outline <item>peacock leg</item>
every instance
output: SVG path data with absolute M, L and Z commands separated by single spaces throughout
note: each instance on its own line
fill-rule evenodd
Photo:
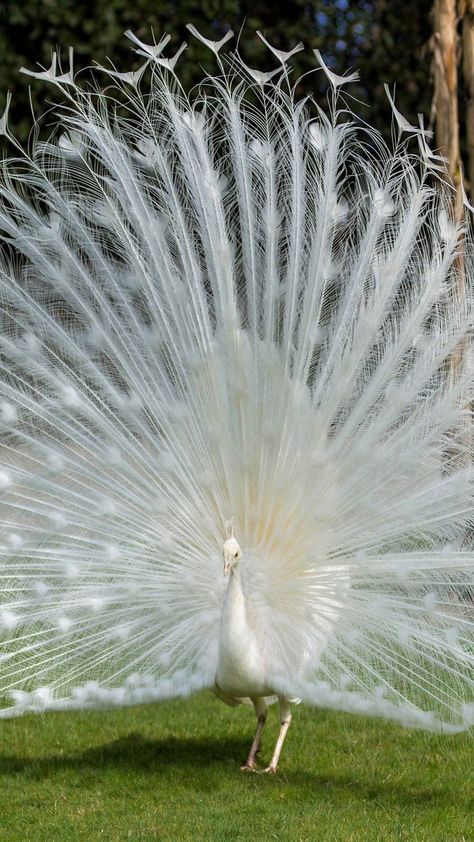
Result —
M 252 699 L 257 717 L 257 726 L 255 734 L 246 763 L 241 767 L 241 771 L 255 771 L 256 767 L 255 758 L 257 753 L 260 749 L 262 732 L 267 718 L 267 707 L 263 698 L 259 697 L 260 698 Z
M 285 700 L 280 699 L 280 717 L 281 725 L 279 735 L 276 744 L 272 759 L 269 766 L 264 771 L 268 773 L 276 773 L 278 763 L 282 747 L 292 718 L 289 703 Z

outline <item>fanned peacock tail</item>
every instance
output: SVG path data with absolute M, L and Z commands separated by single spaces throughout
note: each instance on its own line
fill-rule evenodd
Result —
M 21 153 L 3 118 L 0 126 L 18 152 L 2 165 L 0 225 L 4 245 L 0 283 L 0 501 L 1 511 L 0 684 L 5 702 L 0 717 L 35 710 L 137 703 L 182 695 L 214 685 L 223 588 L 222 545 L 230 517 L 243 550 L 242 573 L 248 616 L 263 652 L 274 692 L 318 705 L 398 719 L 408 725 L 452 731 L 474 721 L 474 692 L 471 416 L 472 243 L 469 225 L 452 221 L 449 193 L 435 179 L 444 164 L 430 151 L 423 127 L 409 126 L 393 105 L 395 143 L 390 151 L 376 132 L 357 122 L 339 91 L 352 77 L 335 77 L 318 57 L 329 81 L 328 110 L 295 96 L 286 56 L 276 52 L 277 70 L 266 75 L 250 69 L 234 53 L 223 58 L 212 41 L 219 69 L 188 96 L 180 86 L 174 60 L 162 58 L 167 39 L 148 47 L 129 33 L 145 63 L 140 72 L 109 74 L 107 89 L 85 89 L 70 72 L 29 73 L 49 79 L 63 92 L 59 134 Z

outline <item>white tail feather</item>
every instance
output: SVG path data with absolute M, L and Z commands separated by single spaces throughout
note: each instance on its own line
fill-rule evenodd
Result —
M 232 33 L 216 43 L 187 28 L 219 57 L 220 73 L 190 100 L 170 77 L 184 44 L 172 60 L 160 57 L 168 37 L 151 47 L 127 32 L 147 64 L 133 73 L 106 72 L 117 81 L 117 95 L 83 92 L 70 73 L 56 76 L 56 55 L 49 70 L 27 73 L 62 86 L 68 98 L 60 140 L 37 144 L 31 156 L 5 162 L 0 187 L 0 228 L 5 246 L 0 269 L 0 498 L 1 516 L 0 689 L 5 700 L 0 717 L 36 710 L 125 704 L 167 698 L 214 686 L 223 586 L 221 546 L 235 531 L 242 549 L 242 581 L 247 620 L 265 661 L 267 684 L 278 695 L 345 710 L 380 715 L 434 730 L 459 730 L 473 723 L 473 598 L 471 418 L 472 366 L 467 346 L 472 330 L 472 240 L 468 229 L 451 222 L 448 199 L 427 178 L 439 161 L 428 149 L 423 129 L 408 125 L 389 98 L 399 129 L 420 136 L 420 162 L 401 143 L 391 153 L 374 131 L 368 147 L 352 122 L 337 111 L 337 90 L 358 76 L 337 77 L 316 54 L 335 92 L 330 113 L 293 99 L 285 63 L 301 46 L 284 53 L 265 43 L 284 66 L 268 73 L 248 69 L 235 54 L 226 73 L 221 49 Z M 151 71 L 151 95 L 139 92 L 144 71 Z M 127 117 L 119 111 L 126 81 Z M 6 133 L 9 98 L 0 131 Z

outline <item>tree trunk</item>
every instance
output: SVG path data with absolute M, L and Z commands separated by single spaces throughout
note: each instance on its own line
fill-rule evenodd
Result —
M 452 187 L 452 201 L 451 210 L 453 219 L 457 222 L 462 221 L 464 211 L 461 187 L 462 172 L 461 168 L 459 116 L 458 109 L 458 37 L 457 30 L 458 20 L 456 0 L 434 0 L 434 32 L 433 36 L 434 68 L 434 102 L 436 118 L 436 133 L 435 144 L 437 149 L 447 160 L 446 180 Z M 449 472 L 457 467 L 464 466 L 469 459 L 472 448 L 472 426 L 467 416 L 460 429 L 452 430 L 451 440 L 453 445 L 445 451 L 445 470 Z M 452 378 L 457 379 L 465 374 L 469 358 L 467 341 L 463 340 L 452 354 L 449 363 L 449 370 Z M 465 297 L 465 269 L 464 238 L 461 232 L 458 251 L 455 261 L 457 287 L 460 298 Z M 471 7 L 474 0 L 466 0 Z
M 434 0 L 434 31 L 433 40 L 434 62 L 434 99 L 436 118 L 436 146 L 438 151 L 447 158 L 447 178 L 455 187 L 453 206 L 454 218 L 459 219 L 462 213 L 462 200 L 460 188 L 461 174 L 459 131 L 457 53 L 458 44 L 457 25 L 457 0 Z
M 467 166 L 467 185 L 473 198 L 474 194 L 474 0 L 464 0 L 461 9 L 461 16 L 463 21 L 462 32 L 463 72 L 467 99 L 466 120 Z

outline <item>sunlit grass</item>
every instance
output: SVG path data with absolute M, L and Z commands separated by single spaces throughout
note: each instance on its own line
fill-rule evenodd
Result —
M 276 777 L 240 773 L 239 766 L 246 756 L 254 726 L 253 711 L 242 708 L 231 710 L 206 693 L 190 700 L 116 711 L 32 716 L 0 723 L 0 842 L 75 840 L 222 840 L 359 841 L 458 842 L 472 840 L 473 792 L 472 738 L 468 733 L 452 737 L 425 735 L 382 722 L 300 707 L 294 709 L 294 719 L 283 753 L 280 772 Z M 277 731 L 276 709 L 272 708 L 264 740 L 261 767 L 269 758 Z

